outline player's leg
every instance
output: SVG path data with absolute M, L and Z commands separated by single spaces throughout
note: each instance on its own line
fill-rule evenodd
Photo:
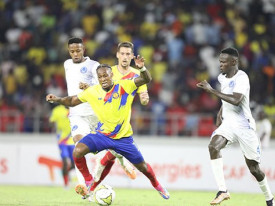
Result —
M 136 173 L 133 166 L 132 165 L 129 161 L 120 154 L 116 153 L 114 150 L 110 150 L 110 154 L 111 152 L 117 159 L 119 163 L 123 169 L 124 171 L 127 175 L 129 177 L 132 179 L 135 179 L 136 177 Z
M 110 137 L 101 136 L 97 134 L 88 134 L 80 140 L 78 144 L 75 147 L 73 152 L 73 156 L 75 164 L 81 173 L 85 180 L 86 187 L 82 185 L 78 185 L 76 188 L 76 192 L 81 195 L 85 198 L 88 196 L 94 183 L 94 181 L 93 177 L 88 168 L 86 161 L 85 155 L 90 152 L 95 153 L 107 149 L 111 147 L 110 144 L 112 143 L 112 139 L 108 138 Z
M 267 206 L 268 205 L 273 205 L 273 196 L 271 192 L 268 184 L 267 179 L 263 171 L 261 170 L 259 165 L 261 153 L 261 148 L 259 139 L 257 136 L 255 131 L 251 129 L 246 129 L 248 130 L 242 131 L 242 135 L 239 135 L 239 141 L 240 147 L 245 157 L 245 160 L 250 172 L 256 179 L 257 180 L 260 187 L 265 196 Z
M 95 169 L 94 175 L 94 179 L 96 182 L 100 180 L 101 179 L 101 175 L 105 169 L 105 167 L 113 162 L 116 158 L 118 159 L 120 164 L 125 172 L 131 179 L 135 179 L 136 177 L 136 173 L 133 167 L 129 162 L 128 160 L 127 160 L 121 155 L 112 150 L 108 150 L 102 158 L 97 159 L 97 163 Z
M 140 162 L 142 163 L 134 164 L 134 165 L 137 169 L 145 175 L 150 181 L 152 185 L 160 194 L 164 199 L 169 199 L 170 195 L 168 191 L 163 187 L 161 185 L 158 181 L 154 172 L 152 168 L 149 163 L 147 163 L 144 161 Z
M 61 144 L 57 145 L 59 146 L 60 154 L 62 161 L 62 174 L 65 188 L 67 188 L 69 183 L 69 174 L 68 176 L 70 164 L 69 157 L 69 155 L 67 145 Z
M 127 159 L 141 172 L 148 178 L 153 186 L 160 194 L 164 199 L 168 199 L 169 198 L 169 194 L 167 190 L 161 186 L 157 179 L 153 170 L 149 164 L 145 162 L 143 157 L 140 151 L 137 147 L 133 140 L 134 139 L 130 136 L 131 137 L 126 137 L 118 140 L 114 140 L 115 144 L 115 148 L 114 150 L 118 153 L 122 155 Z
M 112 167 L 115 162 L 113 159 L 112 161 L 108 161 L 107 165 L 105 166 L 103 171 L 99 179 L 97 180 L 96 181 L 94 176 L 94 181 L 95 181 L 91 188 L 90 187 L 90 191 L 94 191 L 94 190 L 105 178 L 109 173 Z
M 219 204 L 224 200 L 226 200 L 230 198 L 230 194 L 228 193 L 225 181 L 223 169 L 223 162 L 221 153 L 221 149 L 225 147 L 228 142 L 228 140 L 222 136 L 220 135 L 216 135 L 212 137 L 210 142 L 208 146 L 210 155 L 211 163 L 212 170 L 217 184 L 218 186 L 219 191 L 213 201 L 210 202 L 211 205 L 215 205 Z
M 250 160 L 245 157 L 245 160 L 250 172 L 256 179 L 257 180 L 260 187 L 262 191 L 265 196 L 265 197 L 267 204 L 268 205 L 272 205 L 273 199 L 274 198 L 271 192 L 270 188 L 268 184 L 267 179 L 263 171 L 260 169 L 258 161 Z
M 80 141 L 83 137 L 91 132 L 91 128 L 89 119 L 91 117 L 89 116 L 71 116 L 69 117 L 71 129 L 71 134 L 73 138 L 75 145 Z M 78 169 L 76 165 L 75 166 L 75 170 L 77 178 L 79 184 L 85 185 L 85 181 L 81 173 Z M 85 157 L 87 160 L 89 155 Z M 91 167 L 90 169 L 88 165 L 88 167 L 91 172 Z M 95 125 L 93 124 L 91 124 L 91 125 Z

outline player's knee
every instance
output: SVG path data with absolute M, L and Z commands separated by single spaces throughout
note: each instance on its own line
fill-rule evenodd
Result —
M 73 151 L 73 157 L 78 158 L 80 158 L 84 156 L 82 149 L 80 147 L 76 146 Z
M 218 154 L 220 151 L 220 149 L 217 145 L 209 144 L 208 147 L 210 154 Z
M 139 171 L 143 173 L 147 171 L 147 164 L 145 162 L 141 162 L 143 163 L 135 164 L 135 166 Z
M 81 135 L 75 135 L 73 138 L 73 140 L 75 144 L 81 140 L 83 136 Z

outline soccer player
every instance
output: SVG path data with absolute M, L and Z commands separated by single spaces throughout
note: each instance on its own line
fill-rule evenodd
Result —
M 272 129 L 272 125 L 266 114 L 263 109 L 261 109 L 258 114 L 258 117 L 256 121 L 256 129 L 258 137 L 260 140 L 262 148 L 264 149 L 269 147 L 270 140 Z
M 74 164 L 73 155 L 74 144 L 73 140 L 71 136 L 71 132 L 70 125 L 68 117 L 69 111 L 66 107 L 62 105 L 57 105 L 59 106 L 54 107 L 50 116 L 49 121 L 55 124 L 56 132 L 57 133 L 58 145 L 62 162 L 62 173 L 65 187 L 66 189 L 69 185 L 69 171 L 74 168 Z
M 90 86 L 98 84 L 96 69 L 99 64 L 97 61 L 92 60 L 88 57 L 84 56 L 85 49 L 82 38 L 74 37 L 68 40 L 68 52 L 71 58 L 72 59 L 67 59 L 64 63 L 65 74 L 67 86 L 67 91 L 69 96 L 76 95 L 83 91 L 79 88 L 79 84 L 82 82 L 89 84 Z M 74 107 L 69 107 L 69 117 L 71 129 L 71 134 L 73 138 L 75 144 L 86 135 L 95 130 L 98 120 L 91 106 L 87 102 L 82 104 Z M 78 180 L 78 182 L 84 184 L 84 180 L 81 174 L 76 167 L 76 173 Z
M 134 45 L 130 42 L 122 42 L 118 44 L 116 56 L 118 60 L 118 65 L 112 66 L 113 78 L 114 81 L 117 81 L 121 79 L 131 79 L 140 76 L 140 71 L 130 66 L 131 62 L 134 57 Z M 127 161 L 123 161 L 123 157 L 120 155 L 115 153 L 110 149 L 104 156 L 104 157 L 97 162 L 95 169 L 94 178 L 96 182 L 98 182 L 105 167 L 112 167 L 114 161 L 117 156 L 121 165 L 128 176 L 132 179 L 136 179 L 136 174 L 131 165 Z M 149 102 L 149 97 L 146 84 L 141 86 L 134 92 L 131 95 L 135 96 L 136 92 L 139 95 L 140 101 L 142 105 L 147 105 Z M 103 177 L 101 180 L 105 178 Z
M 243 153 L 247 165 L 251 173 L 256 179 L 261 189 L 265 196 L 267 206 L 273 205 L 273 196 L 270 190 L 265 174 L 259 167 L 261 151 L 259 140 L 255 131 L 255 121 L 252 116 L 249 105 L 250 86 L 249 79 L 246 73 L 238 68 L 238 59 L 239 55 L 237 49 L 228 47 L 222 50 L 219 57 L 221 73 L 217 78 L 221 85 L 221 91 L 218 91 L 212 88 L 210 84 L 205 80 L 197 84 L 197 86 L 216 96 L 222 100 L 222 106 L 218 114 L 216 123 L 218 127 L 213 133 L 208 147 L 210 155 L 212 169 L 219 189 L 219 191 L 213 201 L 210 202 L 211 205 L 216 205 L 225 200 L 230 199 L 230 195 L 227 189 L 225 182 L 223 170 L 223 164 L 221 150 L 222 149 L 234 142 L 238 142 Z
M 95 133 L 88 134 L 82 139 L 79 142 L 76 146 L 73 154 L 75 163 L 84 177 L 85 181 L 87 187 L 79 188 L 78 193 L 85 197 L 95 189 L 93 177 L 89 172 L 84 155 L 90 152 L 95 153 L 107 149 L 111 149 L 127 158 L 130 162 L 150 180 L 152 185 L 160 194 L 165 199 L 169 199 L 169 194 L 166 189 L 161 186 L 156 177 L 150 165 L 144 161 L 144 158 L 134 142 L 132 137 L 133 133 L 130 123 L 132 98 L 134 98 L 131 94 L 140 86 L 151 81 L 151 75 L 144 66 L 144 59 L 138 55 L 134 60 L 138 69 L 140 70 L 140 76 L 133 79 L 120 80 L 115 82 L 111 79 L 113 75 L 111 67 L 105 64 L 99 65 L 97 69 L 98 78 L 100 85 L 90 87 L 78 95 L 63 97 L 63 98 L 50 94 L 46 96 L 46 100 L 50 102 L 56 102 L 68 106 L 75 106 L 80 104 L 83 102 L 89 102 L 97 115 L 99 122 Z
M 96 69 L 99 64 L 97 61 L 92 60 L 88 57 L 84 57 L 85 48 L 83 42 L 81 38 L 74 37 L 68 40 L 68 51 L 71 57 L 71 59 L 66 60 L 64 64 L 66 80 L 67 84 L 68 95 L 71 96 L 76 95 L 82 91 L 82 84 L 90 86 L 98 84 Z M 88 103 L 84 103 L 75 107 L 70 107 L 70 113 L 69 117 L 71 126 L 71 132 L 75 143 L 77 143 L 82 137 L 91 132 L 95 130 L 98 120 L 92 108 Z M 128 161 L 124 159 L 121 155 L 116 154 L 112 152 L 117 156 L 122 167 L 128 176 L 129 176 L 133 179 L 137 176 L 133 168 Z M 85 184 L 81 174 L 76 167 L 76 172 L 79 183 Z M 114 162 L 113 160 L 108 160 L 109 168 Z M 114 156 L 110 153 L 104 160 L 109 157 Z M 98 179 L 100 178 L 100 175 L 97 175 Z M 95 171 L 101 171 L 96 169 Z M 104 168 L 103 166 L 101 173 Z

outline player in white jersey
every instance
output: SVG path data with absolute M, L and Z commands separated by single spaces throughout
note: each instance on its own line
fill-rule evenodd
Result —
M 261 145 L 263 149 L 269 147 L 271 134 L 272 130 L 272 125 L 266 114 L 263 109 L 261 109 L 258 114 L 258 118 L 256 122 L 257 134 L 261 142 Z
M 68 95 L 73 96 L 83 91 L 79 87 L 79 85 L 82 81 L 90 85 L 98 84 L 98 80 L 96 72 L 96 69 L 99 64 L 97 61 L 92 60 L 88 57 L 84 57 L 84 53 L 85 49 L 81 38 L 74 37 L 68 40 L 68 51 L 72 59 L 69 59 L 64 62 L 64 66 L 66 79 Z M 83 137 L 88 134 L 96 128 L 98 120 L 91 107 L 88 103 L 84 103 L 74 107 L 69 107 L 69 117 L 71 129 L 71 133 L 75 144 Z M 84 179 L 79 171 L 75 167 L 78 180 L 79 184 L 85 184 Z M 89 154 L 85 157 L 89 160 Z
M 261 150 L 260 143 L 255 130 L 255 121 L 252 116 L 249 105 L 250 86 L 249 79 L 246 73 L 238 69 L 238 59 L 239 55 L 237 50 L 233 48 L 227 48 L 222 50 L 219 58 L 221 73 L 218 77 L 218 79 L 221 85 L 221 92 L 213 89 L 209 83 L 205 80 L 197 84 L 197 86 L 216 96 L 222 100 L 222 106 L 218 114 L 216 123 L 218 127 L 213 133 L 208 147 L 210 155 L 212 168 L 219 190 L 214 200 L 209 203 L 212 205 L 218 205 L 224 200 L 230 199 L 230 195 L 227 189 L 224 178 L 222 156 L 220 151 L 228 145 L 234 142 L 238 142 L 245 158 L 246 163 L 251 173 L 257 180 L 261 189 L 265 196 L 267 206 L 273 206 L 273 196 L 270 190 L 265 174 L 259 167 Z

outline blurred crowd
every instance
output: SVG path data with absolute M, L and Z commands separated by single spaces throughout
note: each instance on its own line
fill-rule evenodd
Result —
M 48 116 L 50 111 L 50 106 L 45 101 L 45 93 L 52 93 L 62 96 L 66 95 L 66 84 L 64 78 L 63 63 L 69 57 L 67 53 L 67 39 L 74 36 L 83 38 L 86 48 L 86 55 L 102 63 L 116 64 L 116 48 L 118 43 L 124 41 L 132 41 L 135 46 L 135 54 L 139 54 L 145 57 L 146 64 L 153 76 L 153 82 L 149 84 L 150 105 L 146 107 L 140 106 L 138 100 L 134 104 L 134 111 L 144 111 L 156 116 L 164 114 L 174 114 L 181 115 L 203 113 L 215 114 L 221 104 L 219 100 L 196 88 L 196 83 L 205 79 L 209 81 L 214 88 L 218 87 L 216 78 L 220 72 L 218 57 L 221 49 L 228 46 L 235 46 L 240 51 L 240 67 L 249 75 L 251 84 L 251 101 L 264 106 L 266 113 L 271 116 L 275 115 L 274 89 L 275 63 L 275 5 L 273 0 L 163 0 L 142 1 L 138 0 L 22 0 L 18 1 L 10 0 L 1 0 L 0 5 L 0 105 L 1 111 L 19 111 L 22 115 L 23 131 L 33 130 L 28 125 L 27 117 L 30 115 Z

